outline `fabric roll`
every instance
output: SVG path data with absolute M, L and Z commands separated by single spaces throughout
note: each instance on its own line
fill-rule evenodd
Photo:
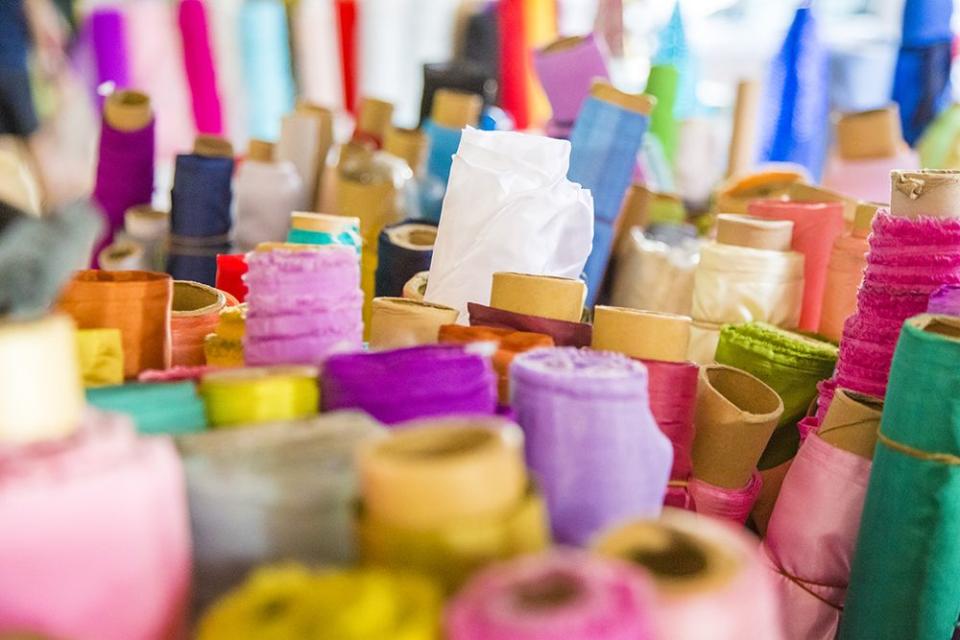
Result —
M 819 326 L 829 260 L 833 244 L 844 230 L 843 207 L 838 203 L 805 203 L 785 201 L 764 200 L 751 203 L 748 207 L 748 213 L 762 218 L 794 221 L 792 249 L 804 255 L 804 272 L 803 303 L 798 328 L 808 331 L 816 331 Z
M 653 578 L 655 589 L 655 637 L 673 640 L 696 640 L 707 637 L 718 640 L 782 640 L 788 637 L 783 632 L 778 597 L 773 580 L 763 566 L 755 538 L 749 533 L 711 518 L 697 516 L 675 509 L 666 509 L 658 521 L 643 521 L 623 524 L 600 537 L 594 546 L 600 554 L 622 558 L 637 565 Z M 749 615 L 743 614 L 743 608 L 749 608 Z
M 904 148 L 894 155 L 887 157 L 852 160 L 831 156 L 827 162 L 822 183 L 826 188 L 840 192 L 858 199 L 873 202 L 884 202 L 889 199 L 890 179 L 890 172 L 897 169 L 906 170 L 916 170 L 921 168 L 920 160 L 915 151 Z
M 406 161 L 416 177 L 421 175 L 424 164 L 427 145 L 427 138 L 422 129 L 404 129 L 391 126 L 386 132 L 383 149 L 388 153 Z
M 200 0 L 180 0 L 178 7 L 178 18 L 183 48 L 183 57 L 186 75 L 192 98 L 193 114 L 197 132 L 204 134 L 220 135 L 224 132 L 223 121 L 223 111 L 219 92 L 218 79 L 213 57 L 211 38 L 206 5 Z
M 571 550 L 556 550 L 545 554 L 515 560 L 489 569 L 473 579 L 449 606 L 446 623 L 446 636 L 452 640 L 588 640 L 613 640 L 623 638 L 650 640 L 654 639 L 655 597 L 649 578 L 621 563 Z
M 547 134 L 553 137 L 568 138 L 583 102 L 588 98 L 594 79 L 609 79 L 609 74 L 604 54 L 595 34 L 562 38 L 533 53 L 533 64 L 552 108 L 552 116 L 547 125 Z
M 340 354 L 328 359 L 323 369 L 321 398 L 324 411 L 352 408 L 361 409 L 385 424 L 391 425 L 415 418 L 463 414 L 489 415 L 494 413 L 496 403 L 495 378 L 488 360 L 463 348 L 449 345 L 426 345 L 410 348 L 372 353 Z
M 199 640 L 256 640 L 273 633 L 281 637 L 294 637 L 306 627 L 319 636 L 348 640 L 360 640 L 371 637 L 393 638 L 399 640 L 435 640 L 442 603 L 440 595 L 428 581 L 411 576 L 370 569 L 349 569 L 314 572 L 302 566 L 288 563 L 259 568 L 239 586 L 217 601 L 201 618 L 197 636 Z M 264 610 L 272 611 L 271 615 L 264 617 Z
M 199 390 L 206 404 L 208 420 L 211 426 L 217 428 L 244 426 L 252 424 L 304 419 L 316 415 L 319 409 L 318 377 L 319 373 L 314 367 L 265 367 L 210 372 L 203 376 Z
M 174 281 L 170 317 L 171 339 L 171 366 L 196 366 L 205 364 L 203 347 L 206 335 L 214 331 L 219 321 L 219 314 L 226 304 L 226 298 L 222 291 L 198 283 L 183 281 Z
M 754 471 L 746 485 L 735 488 L 724 488 L 702 481 L 695 477 L 690 479 L 687 486 L 688 493 L 697 513 L 705 514 L 718 519 L 731 521 L 742 525 L 748 520 L 759 496 L 762 486 L 762 479 L 758 471 Z
M 137 271 L 120 271 L 112 272 L 89 270 L 77 272 L 63 291 L 57 305 L 58 309 L 70 315 L 80 329 L 114 328 L 120 330 L 122 336 L 125 378 L 132 378 L 145 369 L 166 369 L 171 363 L 170 310 L 173 291 L 172 279 L 166 274 Z
M 382 149 L 384 136 L 392 121 L 393 117 L 394 106 L 392 102 L 365 95 L 360 98 L 353 137 L 353 141 L 364 146 L 369 146 L 377 150 Z
M 524 428 L 528 464 L 543 486 L 555 538 L 561 543 L 584 544 L 593 535 L 611 523 L 631 517 L 657 517 L 662 506 L 673 457 L 671 443 L 657 427 L 649 408 L 646 368 L 619 354 L 567 348 L 539 349 L 520 355 L 513 362 L 510 372 L 517 421 Z M 582 431 L 583 424 L 606 424 L 603 431 Z
M 150 270 L 147 260 L 144 247 L 135 242 L 127 240 L 117 240 L 100 251 L 97 256 L 97 261 L 103 271 Z
M 436 226 L 421 221 L 405 221 L 392 225 L 386 226 L 380 233 L 378 244 L 378 258 L 375 279 L 375 292 L 377 297 L 395 297 L 403 295 L 404 285 L 418 273 L 429 270 L 432 259 L 437 232 Z
M 459 313 L 454 309 L 446 306 L 394 297 L 378 297 L 373 299 L 369 344 L 369 348 L 380 350 L 401 348 L 436 343 L 441 326 L 456 322 Z
M 574 279 L 509 272 L 494 272 L 492 276 L 492 282 L 490 294 L 490 305 L 495 308 L 517 313 L 570 322 L 580 322 L 583 310 L 583 301 L 586 295 L 586 286 L 582 281 Z
M 656 100 L 655 106 L 650 115 L 650 134 L 657 138 L 669 165 L 673 166 L 677 151 L 680 129 L 675 113 L 681 81 L 681 72 L 674 64 L 654 63 L 650 70 L 646 87 L 644 92 Z
M 481 326 L 544 334 L 550 336 L 557 346 L 586 347 L 590 346 L 592 339 L 592 325 L 585 323 L 569 322 L 516 313 L 468 302 L 468 309 L 471 326 Z
M 123 384 L 123 363 L 122 338 L 119 329 L 86 329 L 76 331 L 76 342 L 80 371 L 85 387 L 92 387 Z
M 680 362 L 686 359 L 690 330 L 690 317 L 597 305 L 594 309 L 594 317 L 591 347 L 596 349 L 623 353 L 633 358 L 671 362 Z
M 344 104 L 343 83 L 337 15 L 334 0 L 302 0 L 293 7 L 292 30 L 297 77 L 302 97 L 310 102 L 323 105 L 335 110 L 342 108 Z
M 240 12 L 240 33 L 242 65 L 247 82 L 249 103 L 248 107 L 249 129 L 251 137 L 273 140 L 279 138 L 281 118 L 294 107 L 294 89 L 291 67 L 287 20 L 285 5 L 279 0 L 251 0 L 243 3 Z
M 218 323 L 214 332 L 206 336 L 204 340 L 204 353 L 207 365 L 211 367 L 236 368 L 244 366 L 244 356 L 243 339 L 245 335 L 245 327 L 247 308 L 244 303 L 233 307 L 226 307 L 220 311 Z
M 5 446 L 1 455 L 0 515 L 4 524 L 0 549 L 4 570 L 0 580 L 5 599 L 0 624 L 3 629 L 27 629 L 47 637 L 85 637 L 109 640 L 175 637 L 186 631 L 185 613 L 190 587 L 191 549 L 181 467 L 169 441 L 137 439 L 129 422 L 124 417 L 88 410 L 75 435 L 47 445 Z M 135 592 L 142 595 L 118 609 L 116 604 Z M 77 599 L 78 589 L 85 595 Z
M 204 403 L 192 381 L 167 383 L 132 383 L 88 389 L 85 396 L 88 404 L 101 410 L 126 415 L 133 423 L 139 433 L 145 435 L 175 435 L 206 430 L 207 424 Z
M 809 178 L 804 168 L 786 165 L 772 166 L 765 170 L 761 170 L 745 175 L 733 175 L 716 190 L 710 212 L 717 213 L 735 213 L 746 214 L 748 205 L 752 200 L 776 198 L 787 195 L 791 185 L 806 182 Z
M 457 152 L 435 245 L 426 295 L 428 301 L 446 304 L 466 313 L 468 302 L 489 303 L 492 273 L 506 271 L 575 278 L 579 277 L 589 252 L 591 198 L 584 189 L 567 179 L 569 142 L 510 132 L 483 132 L 467 128 Z M 524 238 L 522 252 L 516 243 L 507 239 Z
M 129 86 L 128 54 L 125 35 L 126 21 L 123 13 L 118 7 L 102 6 L 91 12 L 89 19 L 89 25 L 96 75 L 95 95 L 98 104 L 102 109 L 104 101 L 103 94 L 99 93 L 99 87 L 121 89 Z
M 757 151 L 757 125 L 760 97 L 760 82 L 754 78 L 744 78 L 738 80 L 733 115 L 733 121 L 726 174 L 728 177 L 739 176 L 749 172 L 755 164 Z
M 952 104 L 946 108 L 934 119 L 927 126 L 916 145 L 920 160 L 920 166 L 930 169 L 941 170 L 955 170 L 960 168 L 960 151 L 955 143 L 957 136 L 960 131 L 960 105 Z
M 214 287 L 231 295 L 241 303 L 245 302 L 247 287 L 243 279 L 248 270 L 245 254 L 219 254 L 216 258 L 217 267 Z
M 290 230 L 287 236 L 287 242 L 295 244 L 306 244 L 322 246 L 339 245 L 352 247 L 360 256 L 362 252 L 363 240 L 360 234 L 360 219 L 353 217 L 305 212 L 293 212 L 290 217 Z
M 955 386 L 960 329 L 954 317 L 922 315 L 905 321 L 894 359 L 850 577 L 850 585 L 839 630 L 838 638 L 949 637 L 957 620 L 957 583 L 951 579 L 960 563 L 960 557 L 947 541 L 953 539 L 957 509 L 951 496 L 958 458 L 954 421 L 950 407 L 952 390 Z
M 836 239 L 828 264 L 820 324 L 819 333 L 829 339 L 839 341 L 842 335 L 845 320 L 856 312 L 857 304 L 857 293 L 863 278 L 863 273 L 867 263 L 866 257 L 869 247 L 866 235 L 852 234 L 845 234 Z
M 166 246 L 169 234 L 170 222 L 169 212 L 157 210 L 145 205 L 130 207 L 124 214 L 124 235 L 143 248 L 143 261 L 145 265 L 143 270 L 154 271 L 163 271 L 166 264 Z
M 489 4 L 479 6 L 468 16 L 462 30 L 462 47 L 458 52 L 466 60 L 484 69 L 485 72 L 499 81 L 500 55 L 499 30 L 497 7 Z
M 716 240 L 718 244 L 781 252 L 790 251 L 793 229 L 793 222 L 789 220 L 771 220 L 740 214 L 729 214 L 719 213 L 716 219 Z
M 237 148 L 242 148 L 248 142 L 247 115 L 248 94 L 240 53 L 240 41 L 239 16 L 243 3 L 235 0 L 204 0 L 206 5 L 217 85 L 222 107 L 223 132 Z
M 326 161 L 332 135 L 332 114 L 328 111 L 319 111 L 315 112 L 300 109 L 284 116 L 281 122 L 279 139 L 275 151 L 276 159 L 293 165 L 300 179 L 302 192 L 290 210 L 310 210 L 316 205 L 321 184 L 321 177 L 326 165 Z
M 481 96 L 485 108 L 497 105 L 499 86 L 497 80 L 486 67 L 468 60 L 456 60 L 451 62 L 429 62 L 423 65 L 423 89 L 420 107 L 420 124 L 425 123 L 433 111 L 434 99 L 437 92 L 442 89 L 451 89 Z
M 675 247 L 651 238 L 640 229 L 634 228 L 626 236 L 624 248 L 620 251 L 613 275 L 611 303 L 616 306 L 685 315 L 690 315 L 695 271 L 698 263 L 700 242 L 696 240 L 685 241 Z
M 499 64 L 500 106 L 512 116 L 518 130 L 526 129 L 530 124 L 530 107 L 526 75 L 529 64 L 524 39 L 524 9 L 522 0 L 509 0 L 497 3 L 496 8 L 500 53 Z
M 235 182 L 236 210 L 235 215 L 234 236 L 237 249 L 244 252 L 254 249 L 259 242 L 281 242 L 287 239 L 290 223 L 289 214 L 306 204 L 305 186 L 295 166 L 287 161 L 265 161 L 248 158 L 238 169 Z
M 954 316 L 960 315 L 960 285 L 946 285 L 938 288 L 929 295 L 928 300 L 927 313 Z
M 356 0 L 335 0 L 339 35 L 342 87 L 344 98 L 344 107 L 349 111 L 355 113 L 357 94 L 357 68 L 358 36 L 357 19 L 358 9 Z
M 356 413 L 340 413 L 308 420 L 265 425 L 249 429 L 217 430 L 181 437 L 177 441 L 186 473 L 194 547 L 195 604 L 200 608 L 240 582 L 251 567 L 267 562 L 291 560 L 317 565 L 343 565 L 355 559 L 352 523 L 353 500 L 357 484 L 353 455 L 355 447 L 363 441 L 382 436 L 382 426 Z
M 407 299 L 423 301 L 426 289 L 429 271 L 420 271 L 413 276 L 403 285 L 403 297 Z

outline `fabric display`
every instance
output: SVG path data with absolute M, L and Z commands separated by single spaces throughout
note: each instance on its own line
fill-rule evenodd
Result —
M 192 381 L 182 381 L 159 384 L 131 382 L 123 385 L 98 387 L 86 390 L 86 400 L 88 404 L 101 410 L 125 414 L 133 423 L 139 433 L 145 435 L 176 435 L 206 430 L 207 424 L 204 403 Z

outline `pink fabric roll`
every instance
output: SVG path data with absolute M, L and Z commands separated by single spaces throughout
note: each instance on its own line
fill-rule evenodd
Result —
M 574 122 L 584 101 L 588 96 L 595 79 L 607 79 L 609 75 L 605 58 L 600 48 L 596 35 L 590 34 L 574 45 L 552 50 L 540 50 L 534 53 L 533 62 L 535 69 L 552 108 L 552 116 L 547 125 L 547 134 L 553 137 L 568 138 Z
M 829 260 L 823 299 L 819 333 L 832 340 L 839 341 L 842 334 L 844 321 L 855 313 L 857 304 L 857 292 L 863 277 L 868 247 L 867 239 L 846 234 L 837 238 Z
M 890 197 L 890 172 L 894 170 L 915 171 L 921 168 L 919 158 L 915 152 L 906 148 L 895 156 L 884 158 L 845 160 L 835 156 L 829 157 L 823 176 L 822 183 L 825 188 L 868 202 L 888 202 Z
M 78 431 L 66 439 L 23 447 L 0 447 L 0 615 L 0 629 L 29 631 L 46 637 L 109 640 L 165 640 L 181 636 L 188 593 L 191 558 L 189 528 L 182 468 L 170 441 L 164 438 L 138 439 L 127 417 L 88 410 Z
M 693 478 L 689 481 L 689 491 L 695 503 L 697 513 L 744 524 L 754 506 L 762 486 L 761 475 L 755 471 L 746 486 L 739 489 L 727 489 Z
M 791 220 L 794 224 L 791 248 L 804 255 L 804 293 L 799 328 L 808 331 L 817 331 L 819 327 L 829 260 L 834 243 L 844 230 L 843 203 L 798 202 L 781 200 L 757 200 L 748 204 L 748 214 L 775 220 Z
M 786 476 L 768 526 L 763 545 L 764 557 L 775 574 L 782 594 L 782 606 L 787 638 L 798 640 L 833 640 L 844 602 L 871 466 L 869 460 L 831 445 L 812 433 L 801 447 Z
M 217 83 L 217 75 L 214 65 L 206 9 L 202 0 L 180 0 L 179 9 L 179 23 L 182 39 L 184 64 L 192 98 L 192 104 L 195 123 L 198 133 L 218 135 L 223 134 L 222 112 Z
M 543 555 L 525 557 L 489 568 L 471 580 L 450 605 L 446 624 L 448 640 L 653 640 L 654 591 L 649 579 L 642 572 L 618 561 L 567 550 L 556 550 Z

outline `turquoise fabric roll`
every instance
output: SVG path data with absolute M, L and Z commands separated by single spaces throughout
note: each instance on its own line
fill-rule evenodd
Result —
M 354 247 L 358 255 L 361 253 L 362 240 L 358 230 L 352 229 L 335 234 L 329 232 L 292 228 L 288 234 L 287 241 L 291 243 L 317 245 L 325 246 L 328 245 L 338 245 Z
M 103 410 L 126 414 L 133 420 L 139 433 L 144 435 L 183 434 L 204 431 L 207 426 L 205 407 L 192 381 L 171 383 L 136 383 L 87 389 L 86 397 L 89 404 Z

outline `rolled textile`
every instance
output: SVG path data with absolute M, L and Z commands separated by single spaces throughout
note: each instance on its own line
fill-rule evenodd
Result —
M 321 208 L 321 203 L 325 202 L 327 198 L 326 193 L 329 189 L 326 176 L 329 170 L 327 160 L 334 141 L 334 113 L 330 109 L 311 102 L 299 102 L 296 108 L 296 113 L 311 116 L 318 125 L 318 137 L 316 147 L 316 180 L 304 179 L 307 184 L 314 183 L 313 197 L 311 201 L 316 208 Z M 281 144 L 284 140 L 283 130 L 281 131 Z M 308 196 L 310 192 L 308 188 Z
M 570 348 L 536 349 L 518 356 L 510 368 L 514 407 L 518 423 L 524 428 L 528 464 L 541 483 L 547 503 L 554 535 L 560 543 L 584 544 L 593 535 L 611 523 L 630 517 L 657 517 L 662 507 L 673 456 L 670 441 L 657 427 L 649 408 L 646 368 L 620 354 Z M 604 430 L 584 430 L 587 424 L 605 424 Z
M 454 309 L 442 305 L 393 297 L 378 297 L 373 299 L 369 345 L 371 349 L 392 349 L 436 343 L 441 326 L 456 322 L 459 313 Z
M 733 214 L 719 213 L 716 218 L 716 240 L 718 244 L 729 246 L 746 247 L 755 249 L 785 252 L 790 250 L 794 223 L 789 220 L 770 220 L 742 214 Z
M 145 270 L 154 271 L 163 271 L 166 264 L 166 247 L 170 226 L 170 212 L 157 210 L 147 205 L 139 205 L 130 208 L 124 214 L 124 233 L 131 240 L 143 247 L 143 260 L 146 266 Z
M 960 149 L 956 144 L 957 135 L 960 130 L 960 105 L 952 104 L 943 110 L 926 128 L 915 146 L 920 158 L 920 166 L 930 169 L 947 170 L 960 168 Z
M 292 26 L 296 73 L 302 97 L 313 103 L 325 105 L 334 110 L 342 108 L 344 104 L 343 81 L 340 54 L 340 47 L 335 0 L 302 0 L 293 7 Z
M 863 203 L 858 206 L 856 218 L 852 230 L 836 239 L 829 259 L 819 330 L 820 334 L 832 340 L 839 341 L 842 335 L 844 323 L 857 310 L 857 295 L 867 262 L 866 255 L 869 249 L 867 238 L 873 218 L 880 206 L 875 203 Z
M 685 360 L 690 334 L 690 318 L 685 316 L 597 305 L 594 309 L 594 317 L 591 347 L 594 349 L 619 352 L 632 358 L 670 362 L 681 362 Z
M 100 91 L 101 87 L 105 89 L 123 89 L 129 86 L 128 54 L 125 35 L 126 21 L 124 13 L 117 7 L 101 6 L 91 12 L 88 20 L 96 73 L 94 93 L 98 105 L 102 108 L 104 104 L 104 98 Z
M 620 639 L 653 640 L 656 614 L 655 596 L 649 577 L 619 562 L 571 550 L 558 549 L 541 555 L 522 558 L 490 568 L 473 579 L 449 606 L 446 622 L 446 636 L 451 640 L 615 640 Z
M 905 321 L 895 354 L 850 577 L 850 584 L 839 631 L 838 638 L 946 638 L 953 632 L 957 617 L 958 585 L 952 578 L 960 567 L 960 557 L 952 543 L 957 515 L 956 502 L 951 495 L 960 452 L 956 448 L 955 422 L 951 407 L 957 374 L 955 364 L 960 346 L 957 319 L 946 316 L 920 315 Z
M 655 99 L 655 106 L 650 115 L 650 134 L 658 139 L 666 159 L 671 167 L 674 163 L 678 147 L 680 128 L 675 113 L 681 81 L 681 71 L 675 64 L 667 63 L 659 63 L 655 62 L 650 69 L 646 86 L 644 92 Z
M 237 172 L 235 183 L 236 208 L 234 230 L 235 244 L 241 252 L 253 250 L 259 242 L 281 242 L 287 239 L 290 222 L 289 214 L 306 204 L 305 186 L 295 166 L 289 161 L 275 161 L 272 156 L 273 144 L 252 140 L 250 153 Z
M 248 139 L 247 122 L 247 87 L 240 52 L 240 40 L 239 17 L 242 3 L 235 0 L 204 0 L 209 20 L 209 26 L 217 84 L 222 106 L 223 133 L 239 148 L 244 147 Z
M 727 177 L 740 176 L 748 172 L 753 166 L 756 160 L 757 146 L 757 124 L 760 96 L 760 82 L 754 78 L 742 78 L 738 80 L 734 106 L 733 121 L 726 174 Z
M 339 35 L 342 87 L 344 98 L 344 107 L 351 112 L 355 112 L 357 93 L 357 53 L 358 49 L 357 34 L 357 17 L 358 9 L 356 0 L 335 0 Z
M 85 396 L 88 404 L 101 410 L 124 414 L 130 419 L 141 435 L 173 435 L 203 431 L 207 426 L 204 403 L 192 381 L 165 383 L 132 383 L 88 389 Z
M 248 89 L 248 104 L 249 132 L 251 137 L 273 140 L 279 138 L 281 118 L 294 107 L 294 89 L 291 67 L 286 8 L 281 0 L 250 0 L 243 3 L 240 10 L 239 21 L 242 66 Z
M 247 297 L 248 308 L 244 344 L 246 363 L 252 365 L 287 364 L 320 364 L 333 353 L 360 349 L 362 342 L 361 293 L 359 289 L 359 270 L 355 250 L 344 246 L 312 247 L 305 245 L 287 245 L 271 250 L 252 252 L 247 258 L 249 269 L 245 279 L 249 289 Z
M 415 274 L 403 285 L 403 297 L 408 299 L 422 301 L 426 290 L 429 271 L 422 271 Z
M 378 252 L 375 292 L 377 297 L 396 297 L 403 294 L 404 285 L 418 273 L 429 270 L 433 254 L 433 249 L 437 234 L 437 227 L 430 223 L 409 220 L 384 227 L 380 234 L 377 248 Z
M 592 199 L 586 191 L 566 178 L 570 142 L 511 132 L 483 132 L 468 128 L 464 132 L 454 163 L 431 265 L 426 300 L 450 305 L 465 314 L 468 302 L 489 302 L 492 274 L 503 271 L 578 278 L 589 253 Z M 515 242 L 515 238 L 524 238 L 522 247 Z
M 523 56 L 520 60 L 523 64 L 528 97 L 530 118 L 529 127 L 543 128 L 551 114 L 550 103 L 537 77 L 533 64 L 533 52 L 558 38 L 557 23 L 557 8 L 555 0 L 528 0 L 523 3 L 523 29 L 524 45 Z
M 448 345 L 425 345 L 403 349 L 371 353 L 340 354 L 329 358 L 325 364 L 321 380 L 322 411 L 355 408 L 365 411 L 383 423 L 391 425 L 415 418 L 463 414 L 489 415 L 494 413 L 496 403 L 495 378 L 488 360 L 461 347 Z
M 604 54 L 595 33 L 584 36 L 563 37 L 536 51 L 533 57 L 534 67 L 552 108 L 552 116 L 546 127 L 547 134 L 553 137 L 568 138 L 583 102 L 588 98 L 594 79 L 609 79 L 609 74 Z
M 374 149 L 381 149 L 386 131 L 391 125 L 394 107 L 393 103 L 369 96 L 361 96 L 359 103 L 356 124 L 352 140 L 366 146 L 370 146 Z
M 433 112 L 434 98 L 440 89 L 449 89 L 474 94 L 481 97 L 483 108 L 494 106 L 498 103 L 499 84 L 497 80 L 484 65 L 468 59 L 449 62 L 429 62 L 423 65 L 423 88 L 420 109 L 420 123 L 424 124 Z
M 340 413 L 306 420 L 264 425 L 248 429 L 226 429 L 178 437 L 177 444 L 184 462 L 194 544 L 195 603 L 200 609 L 241 581 L 250 568 L 266 562 L 293 560 L 314 565 L 338 565 L 352 562 L 355 556 L 352 523 L 353 502 L 357 484 L 353 453 L 359 443 L 382 436 L 382 426 L 358 413 Z
M 530 124 L 529 88 L 526 82 L 526 76 L 529 66 L 528 55 L 524 40 L 524 10 L 522 0 L 508 0 L 496 4 L 497 22 L 500 52 L 499 61 L 499 74 L 500 104 L 506 112 L 512 116 L 518 130 L 525 130 Z
M 354 248 L 359 256 L 362 252 L 363 241 L 360 232 L 360 219 L 346 216 L 294 211 L 290 217 L 290 230 L 287 236 L 287 242 L 295 244 L 309 244 L 322 246 L 335 245 L 341 245 Z
M 161 369 L 169 367 L 171 362 L 171 306 L 173 287 L 172 279 L 166 274 L 138 271 L 118 271 L 112 272 L 90 270 L 77 272 L 63 291 L 57 304 L 58 309 L 72 316 L 79 329 L 114 328 L 121 330 L 123 349 L 125 378 L 132 378 L 145 369 Z
M 121 332 L 117 329 L 87 329 L 76 331 L 76 342 L 80 371 L 85 387 L 123 384 L 123 356 Z
M 787 191 L 787 200 L 803 203 L 840 203 L 843 208 L 843 217 L 847 226 L 852 225 L 860 201 L 846 194 L 826 189 L 822 187 L 804 183 L 795 183 L 790 185 Z
M 774 583 L 762 563 L 755 537 L 741 529 L 708 517 L 698 516 L 675 509 L 666 509 L 659 520 L 628 523 L 606 532 L 593 545 L 601 555 L 623 558 L 637 565 L 652 577 L 655 589 L 653 618 L 656 638 L 674 640 L 696 640 L 707 637 L 717 640 L 781 640 L 785 638 L 780 617 L 780 607 Z M 751 615 L 744 615 L 742 607 L 748 607 Z
M 927 313 L 954 316 L 960 315 L 960 285 L 944 285 L 932 292 L 928 298 Z
M 243 339 L 245 335 L 245 327 L 247 308 L 245 303 L 234 307 L 226 307 L 220 310 L 218 323 L 214 332 L 206 336 L 204 340 L 204 354 L 207 365 L 214 367 L 222 367 L 229 368 L 242 367 L 244 363 Z
M 228 593 L 208 609 L 201 620 L 197 636 L 199 640 L 257 640 L 269 635 L 292 638 L 309 628 L 316 636 L 350 640 L 361 640 L 372 637 L 391 638 L 398 640 L 436 640 L 441 604 L 440 594 L 429 581 L 411 576 L 370 569 L 349 569 L 314 572 L 302 566 L 290 563 L 258 568 L 242 584 Z
M 611 303 L 616 306 L 687 315 L 691 314 L 691 304 L 695 270 L 698 263 L 700 242 L 696 240 L 685 241 L 674 247 L 654 239 L 637 228 L 632 228 L 625 239 L 625 245 L 619 254 L 613 277 Z
M 248 269 L 245 254 L 217 254 L 216 259 L 216 267 L 215 288 L 231 295 L 241 303 L 245 302 L 247 291 L 247 287 L 243 279 Z
M 586 286 L 582 281 L 576 279 L 511 272 L 494 272 L 492 276 L 492 282 L 490 294 L 490 305 L 495 308 L 513 312 L 569 322 L 580 322 L 583 310 L 583 302 L 586 296 Z
M 178 7 L 178 19 L 183 49 L 183 59 L 192 99 L 193 114 L 197 132 L 203 134 L 221 135 L 224 131 L 223 122 L 223 113 L 219 92 L 217 72 L 214 62 L 206 7 L 202 0 L 180 0 Z
M 203 376 L 199 391 L 205 402 L 209 424 L 216 428 L 244 426 L 260 423 L 304 419 L 316 415 L 319 409 L 318 370 L 312 367 L 262 367 L 210 372 Z
M 803 168 L 790 165 L 782 165 L 744 175 L 734 175 L 718 187 L 712 202 L 711 213 L 735 213 L 746 214 L 748 204 L 753 200 L 774 198 L 787 195 L 791 185 L 806 182 L 808 177 Z
M 586 323 L 570 322 L 511 312 L 481 305 L 474 303 L 467 303 L 471 326 L 481 326 L 544 334 L 549 335 L 554 341 L 557 346 L 587 347 L 591 345 L 592 336 L 592 326 Z
M 457 56 L 482 67 L 490 76 L 496 78 L 499 84 L 500 47 L 499 40 L 499 27 L 496 7 L 488 4 L 484 5 L 469 7 L 474 10 L 467 16 L 459 34 L 462 39 L 457 50 Z
M 203 345 L 205 337 L 216 329 L 220 312 L 226 305 L 226 298 L 224 293 L 212 287 L 188 281 L 174 281 L 171 308 L 171 366 L 196 366 L 205 364 Z
M 681 198 L 675 194 L 653 191 L 641 184 L 636 183 L 631 184 L 623 203 L 620 215 L 617 221 L 614 248 L 615 255 L 623 253 L 629 232 L 635 227 L 641 227 L 645 229 L 652 224 L 661 223 L 681 224 L 686 220 L 687 214 Z
M 134 241 L 126 240 L 117 240 L 100 251 L 97 257 L 97 262 L 102 270 L 107 271 L 146 270 L 151 268 L 148 266 L 144 247 Z
M 904 147 L 891 157 L 870 158 L 853 160 L 832 156 L 827 161 L 822 182 L 825 187 L 865 201 L 884 202 L 889 198 L 889 177 L 892 170 L 917 170 L 922 167 L 916 152 Z
M 569 179 L 590 190 L 594 200 L 594 229 L 592 251 L 585 267 L 588 289 L 587 305 L 591 306 L 596 302 L 613 243 L 615 223 L 632 174 L 654 102 L 648 97 L 621 93 L 608 84 L 600 82 L 594 84 L 590 97 L 583 104 L 570 137 L 572 149 L 570 159 Z
M 310 210 L 316 205 L 323 171 L 326 167 L 326 161 L 332 137 L 332 115 L 327 109 L 319 108 L 298 107 L 295 111 L 284 116 L 281 121 L 279 138 L 275 151 L 275 159 L 289 163 L 294 166 L 302 184 L 301 198 L 290 210 Z

